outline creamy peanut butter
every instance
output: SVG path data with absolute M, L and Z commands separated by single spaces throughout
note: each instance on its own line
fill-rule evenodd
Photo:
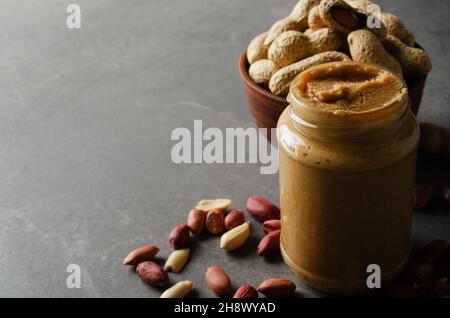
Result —
M 383 107 L 392 103 L 399 97 L 399 93 L 404 87 L 403 81 L 399 78 L 386 70 L 368 65 L 350 63 L 333 64 L 320 67 L 309 72 L 303 73 L 299 78 L 297 86 L 299 94 L 304 98 L 309 100 L 311 107 L 319 108 L 324 110 L 338 113 L 355 112 L 361 112 Z
M 294 273 L 311 286 L 330 293 L 347 294 L 366 292 L 367 266 L 374 263 L 381 267 L 383 284 L 397 275 L 409 257 L 412 213 L 411 199 L 415 176 L 416 150 L 418 139 L 417 122 L 408 107 L 407 89 L 402 79 L 380 67 L 352 62 L 336 62 L 318 66 L 305 71 L 294 80 L 289 97 L 291 104 L 280 117 L 278 124 L 278 136 L 280 151 L 280 194 L 282 229 L 281 246 L 284 259 Z

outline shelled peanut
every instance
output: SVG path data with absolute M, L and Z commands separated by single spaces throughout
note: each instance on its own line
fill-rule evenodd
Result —
M 450 159 L 450 129 L 445 128 L 431 123 L 421 123 L 420 126 L 421 137 L 420 135 L 419 149 L 423 151 L 444 156 Z
M 242 246 L 247 240 L 250 234 L 250 226 L 249 222 L 246 222 L 230 230 L 222 235 L 220 242 L 220 248 L 227 250 L 233 250 L 238 248 Z
M 145 246 L 138 248 L 129 253 L 127 257 L 123 260 L 123 265 L 137 265 L 142 262 L 147 261 L 153 260 L 153 259 L 159 251 L 159 248 L 155 246 Z
M 188 248 L 184 248 L 186 249 L 181 249 L 173 251 L 168 258 L 164 266 L 164 270 L 168 272 L 171 272 L 178 273 L 182 270 L 188 259 L 190 254 L 190 249 Z
M 282 278 L 272 278 L 265 281 L 261 283 L 261 284 L 257 289 L 260 293 L 264 294 L 267 298 L 284 298 L 293 296 L 296 289 L 295 283 L 290 280 Z
M 207 268 L 205 275 L 205 279 L 208 287 L 212 292 L 218 296 L 225 296 L 230 294 L 232 286 L 231 281 L 229 277 L 223 269 L 215 265 L 212 265 Z
M 180 281 L 170 288 L 164 291 L 160 297 L 161 298 L 182 298 L 186 296 L 193 288 L 193 284 L 192 281 Z
M 247 50 L 247 56 L 250 66 L 249 75 L 256 84 L 278 96 L 287 96 L 292 81 L 299 73 L 313 66 L 324 63 L 351 59 L 346 55 L 350 53 L 352 60 L 372 64 L 379 64 L 391 70 L 401 76 L 411 77 L 424 76 L 430 72 L 432 66 L 430 58 L 425 51 L 420 48 L 415 47 L 415 38 L 398 16 L 380 9 L 378 13 L 374 11 L 370 0 L 300 0 L 288 16 L 274 23 L 269 30 L 253 39 Z M 369 24 L 375 17 L 377 24 Z M 336 53 L 343 53 L 346 57 L 336 55 Z

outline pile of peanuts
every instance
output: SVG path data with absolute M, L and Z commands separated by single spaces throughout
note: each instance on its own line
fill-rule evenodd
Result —
M 186 223 L 176 226 L 169 234 L 168 243 L 174 251 L 170 255 L 162 267 L 155 262 L 155 257 L 159 251 L 158 247 L 152 245 L 144 246 L 134 250 L 124 259 L 123 264 L 129 266 L 136 266 L 136 272 L 141 279 L 152 286 L 159 288 L 166 288 L 170 282 L 168 272 L 178 273 L 182 271 L 190 256 L 190 235 L 197 236 L 206 232 L 213 235 L 221 235 L 220 242 L 220 248 L 229 251 L 237 249 L 244 245 L 250 235 L 250 222 L 246 221 L 244 213 L 238 209 L 226 212 L 232 201 L 228 199 L 214 199 L 212 200 L 201 200 L 188 214 Z M 259 256 L 266 256 L 280 253 L 280 238 L 281 230 L 280 211 L 278 207 L 263 197 L 250 197 L 246 204 L 246 209 L 251 216 L 263 223 L 262 230 L 266 234 L 259 243 L 257 252 Z M 290 297 L 294 295 L 296 288 L 295 282 L 284 278 L 271 278 L 261 283 L 257 289 L 247 284 L 242 285 L 234 294 L 233 298 L 258 298 L 258 292 L 268 297 Z M 212 265 L 207 268 L 205 275 L 206 285 L 218 296 L 231 296 L 232 288 L 231 279 L 220 266 Z M 162 293 L 161 298 L 184 298 L 193 288 L 193 281 L 180 281 Z
M 187 263 L 190 255 L 190 238 L 205 233 L 213 235 L 221 235 L 220 242 L 220 248 L 228 251 L 237 249 L 244 246 L 250 235 L 250 222 L 246 221 L 244 213 L 238 209 L 227 211 L 231 205 L 231 199 L 215 199 L 211 200 L 201 200 L 188 214 L 186 223 L 177 226 L 169 233 L 168 242 L 173 251 L 162 266 L 158 265 L 155 257 L 159 251 L 158 247 L 151 245 L 144 246 L 134 250 L 124 259 L 123 264 L 129 266 L 136 266 L 136 272 L 143 281 L 156 288 L 166 288 L 160 298 L 182 298 L 188 295 L 194 287 L 192 281 L 187 280 L 178 282 L 167 288 L 170 283 L 168 272 L 180 273 Z M 446 240 L 434 240 L 427 244 L 419 256 L 411 260 L 397 280 L 382 289 L 382 295 L 386 297 L 398 298 L 408 297 L 450 297 L 450 286 L 445 278 L 434 278 L 435 265 L 447 259 L 449 255 L 450 238 Z M 259 293 L 269 298 L 295 297 L 296 287 L 294 282 L 285 278 L 271 278 L 264 281 L 256 288 L 248 284 L 241 285 L 233 294 L 231 280 L 227 273 L 220 267 L 216 265 L 207 266 L 205 274 L 205 281 L 210 290 L 219 297 L 248 298 L 258 298 Z M 276 205 L 262 197 L 250 197 L 246 204 L 246 210 L 254 218 L 262 223 L 262 231 L 266 234 L 259 242 L 257 253 L 261 256 L 276 255 L 280 253 L 280 237 L 281 231 L 280 210 Z M 424 209 L 429 202 L 434 187 L 421 185 L 417 187 L 414 196 L 414 210 Z M 446 188 L 445 198 L 449 204 L 450 190 Z
M 247 58 L 250 65 L 249 74 L 253 81 L 260 86 L 279 96 L 286 96 L 289 92 L 289 87 L 293 79 L 299 74 L 310 67 L 328 62 L 352 60 L 365 63 L 381 65 L 401 76 L 413 77 L 424 76 L 430 72 L 432 66 L 430 58 L 424 50 L 416 47 L 414 35 L 405 27 L 400 18 L 388 12 L 379 10 L 379 15 L 374 10 L 373 3 L 369 0 L 300 0 L 288 16 L 274 23 L 270 30 L 257 36 L 251 41 L 247 50 Z M 367 20 L 376 19 L 371 27 L 367 27 Z
M 429 242 L 424 248 L 416 257 L 412 258 L 395 281 L 383 289 L 383 295 L 388 298 L 446 298 L 450 297 L 450 285 L 447 277 L 435 277 L 435 268 L 448 259 L 449 251 L 450 237 L 447 241 L 439 239 Z

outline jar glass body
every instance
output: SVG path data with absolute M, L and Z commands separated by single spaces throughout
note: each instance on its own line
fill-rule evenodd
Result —
M 304 107 L 299 100 L 293 97 L 291 87 L 290 104 L 279 118 L 278 128 L 281 219 L 282 223 L 281 246 L 283 258 L 295 274 L 309 285 L 323 291 L 335 294 L 356 294 L 370 291 L 366 285 L 368 265 L 373 264 L 380 266 L 382 285 L 393 279 L 401 270 L 408 260 L 411 247 L 412 209 L 412 196 L 415 180 L 416 158 L 419 132 L 415 116 L 409 111 L 407 93 L 394 105 L 366 114 L 336 120 L 332 115 L 313 111 Z

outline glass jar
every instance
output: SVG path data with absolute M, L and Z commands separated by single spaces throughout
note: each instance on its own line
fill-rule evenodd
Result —
M 407 262 L 411 247 L 412 209 L 412 196 L 415 179 L 416 157 L 419 132 L 416 119 L 409 109 L 406 83 L 394 101 L 386 105 L 366 111 L 351 113 L 344 116 L 312 107 L 308 101 L 298 93 L 298 76 L 292 84 L 288 98 L 290 103 L 281 116 L 278 123 L 280 198 L 282 228 L 281 247 L 283 258 L 294 273 L 306 283 L 320 290 L 335 294 L 354 294 L 367 292 L 368 264 L 380 265 L 382 285 L 396 276 Z

